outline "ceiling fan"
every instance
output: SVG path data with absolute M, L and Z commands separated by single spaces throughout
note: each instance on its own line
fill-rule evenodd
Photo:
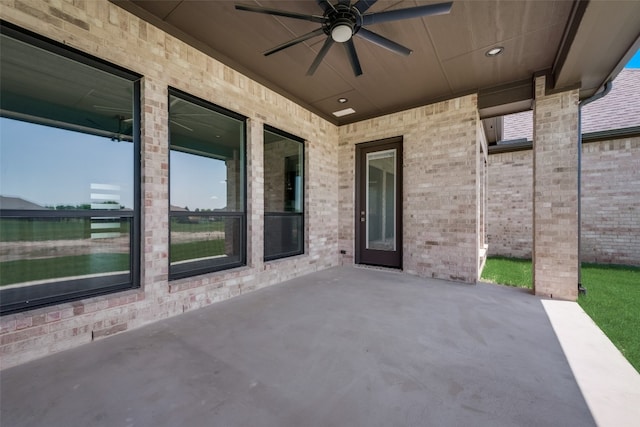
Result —
M 354 35 L 395 53 L 407 56 L 411 54 L 412 50 L 363 27 L 381 23 L 434 15 L 448 14 L 452 6 L 452 2 L 433 4 L 366 14 L 366 11 L 378 1 L 376 0 L 357 0 L 352 5 L 350 0 L 339 0 L 335 5 L 326 0 L 315 0 L 324 12 L 323 15 L 308 15 L 263 7 L 238 4 L 234 6 L 237 10 L 253 12 L 309 21 L 322 24 L 320 28 L 291 40 L 266 51 L 263 55 L 268 56 L 277 52 L 323 34 L 327 36 L 325 41 L 307 72 L 307 76 L 313 75 L 331 47 L 336 42 L 344 45 L 354 73 L 357 77 L 363 73 L 353 41 Z

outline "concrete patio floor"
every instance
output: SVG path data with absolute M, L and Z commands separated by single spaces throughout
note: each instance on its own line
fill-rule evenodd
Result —
M 480 283 L 476 286 L 425 279 L 399 273 L 352 267 L 340 267 L 302 277 L 74 349 L 1 371 L 1 425 L 5 426 L 358 426 L 587 426 L 596 424 L 540 299 L 522 290 Z

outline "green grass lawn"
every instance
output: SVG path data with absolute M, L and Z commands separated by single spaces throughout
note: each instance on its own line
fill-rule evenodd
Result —
M 580 305 L 627 358 L 636 370 L 640 372 L 640 267 L 609 266 L 590 264 L 582 264 L 582 284 L 587 290 L 586 295 L 581 295 L 578 301 Z
M 582 284 L 587 290 L 586 295 L 580 295 L 578 302 L 583 309 L 603 331 L 635 368 L 640 372 L 640 267 L 617 266 L 590 264 L 582 264 Z M 514 259 L 499 257 L 488 258 L 481 279 L 495 283 L 528 288 L 532 288 L 532 266 L 530 260 Z
M 522 259 L 499 257 L 488 257 L 481 279 L 494 283 L 518 287 L 532 288 L 532 264 L 530 260 Z

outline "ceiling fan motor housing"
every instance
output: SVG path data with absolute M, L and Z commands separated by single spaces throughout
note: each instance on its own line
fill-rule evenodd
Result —
M 324 16 L 328 19 L 323 25 L 324 32 L 329 36 L 331 36 L 334 41 L 342 43 L 350 40 L 353 35 L 357 33 L 361 26 L 362 18 L 359 10 L 352 6 L 348 6 L 343 4 L 338 4 L 331 8 L 328 8 Z

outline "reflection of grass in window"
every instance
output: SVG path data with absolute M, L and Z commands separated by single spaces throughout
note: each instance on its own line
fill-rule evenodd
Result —
M 0 263 L 0 286 L 9 284 L 40 280 L 78 276 L 90 274 L 129 270 L 129 254 L 117 253 L 102 253 L 100 254 L 93 254 L 39 259 L 8 261 Z
M 77 239 L 85 237 L 85 219 L 79 219 L 57 220 L 41 219 L 30 220 L 20 219 L 2 219 L 0 223 L 0 241 L 33 241 L 50 240 Z
M 192 223 L 185 219 L 185 222 L 181 222 L 179 218 L 173 218 L 171 221 L 171 232 L 189 232 L 193 233 L 200 232 L 225 231 L 225 222 L 223 221 L 208 222 L 196 223 Z
M 171 262 L 175 262 L 221 255 L 225 255 L 225 243 L 224 239 L 216 239 L 214 240 L 207 240 L 176 244 L 172 244 L 170 254 Z
M 0 221 L 0 241 L 4 242 L 19 241 L 69 240 L 87 238 L 91 235 L 90 218 L 48 219 L 50 218 L 25 219 L 1 218 Z M 128 233 L 130 224 L 126 221 L 116 230 L 123 233 Z

